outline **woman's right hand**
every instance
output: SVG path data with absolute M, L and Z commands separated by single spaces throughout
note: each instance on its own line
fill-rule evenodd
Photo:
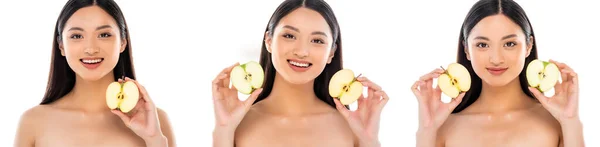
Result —
M 459 96 L 448 103 L 443 103 L 441 100 L 441 96 L 442 92 L 438 86 L 435 88 L 432 87 L 433 79 L 437 78 L 444 73 L 444 70 L 438 68 L 427 74 L 422 76 L 419 80 L 414 83 L 411 89 L 414 94 L 417 98 L 419 105 L 419 130 L 422 131 L 426 130 L 435 132 L 441 126 L 451 113 L 454 109 L 462 100 L 464 93 L 461 93 Z
M 217 77 L 213 80 L 212 85 L 212 92 L 213 98 L 216 123 L 215 129 L 226 129 L 220 131 L 225 131 L 233 133 L 244 117 L 249 110 L 255 100 L 262 90 L 262 88 L 256 90 L 244 101 L 238 99 L 238 93 L 237 89 L 233 85 L 229 89 L 230 77 L 230 73 L 233 68 L 240 64 L 238 63 L 233 65 L 222 70 Z

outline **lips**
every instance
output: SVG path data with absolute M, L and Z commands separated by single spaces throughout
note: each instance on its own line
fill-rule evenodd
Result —
M 287 61 L 289 66 L 295 71 L 298 72 L 304 72 L 308 70 L 312 65 L 312 63 L 305 61 L 293 59 L 288 59 Z
M 307 68 L 313 65 L 312 64 L 312 63 L 304 61 L 297 60 L 291 59 L 286 60 L 288 61 L 288 63 L 294 66 L 296 66 L 302 68 Z
M 508 68 L 492 67 L 490 68 L 486 68 L 490 74 L 495 75 L 500 75 L 504 73 Z
M 80 59 L 80 61 L 83 65 L 85 67 L 89 69 L 94 69 L 98 67 L 103 62 L 104 58 L 84 58 Z

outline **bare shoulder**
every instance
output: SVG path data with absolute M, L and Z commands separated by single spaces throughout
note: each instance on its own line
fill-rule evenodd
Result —
M 162 109 L 157 107 L 157 113 L 160 125 L 161 130 L 163 134 L 167 139 L 168 141 L 169 147 L 175 147 L 176 145 L 175 137 L 173 131 L 169 118 L 166 112 Z
M 45 105 L 38 105 L 31 108 L 30 108 L 23 112 L 20 118 L 19 126 L 22 127 L 28 127 L 26 128 L 34 127 L 36 126 L 36 122 L 39 122 L 46 118 L 43 116 L 47 116 L 53 108 L 51 106 Z
M 561 134 L 561 128 L 560 124 L 546 109 L 541 106 L 534 108 L 531 112 L 528 117 L 531 118 L 531 123 L 533 123 L 532 125 L 538 126 L 537 128 L 545 131 L 549 131 L 554 133 L 557 134 Z
M 37 122 L 44 122 L 45 117 L 51 107 L 50 107 L 46 105 L 38 105 L 28 109 L 21 114 L 19 122 L 17 131 L 15 137 L 14 145 L 17 146 L 33 146 L 36 137 L 38 133 L 37 134 L 36 130 L 40 130 L 40 127 L 44 127 Z

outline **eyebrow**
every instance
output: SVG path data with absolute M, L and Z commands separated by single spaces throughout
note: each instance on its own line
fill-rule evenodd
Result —
M 293 30 L 297 32 L 299 32 L 299 29 L 295 27 L 287 25 L 283 26 L 283 28 L 287 28 Z
M 297 32 L 300 32 L 298 28 L 288 25 L 284 25 L 286 26 L 283 26 L 283 28 L 287 28 Z M 314 31 L 316 32 L 312 32 L 311 35 L 322 35 L 327 37 L 327 34 L 321 31 Z
M 518 35 L 514 34 L 510 34 L 512 35 L 509 35 L 502 37 L 501 41 L 502 40 L 503 40 L 515 37 Z M 486 37 L 480 36 L 478 36 L 474 38 L 475 40 L 478 39 L 485 40 L 489 41 L 490 39 Z
M 504 36 L 502 39 L 502 40 L 515 37 L 518 36 L 516 34 L 512 34 L 510 35 Z
M 322 35 L 326 37 L 328 36 L 323 32 L 319 31 L 318 31 L 316 31 L 310 34 L 315 35 Z
M 96 30 L 98 30 L 108 28 L 113 28 L 109 25 L 103 25 L 96 28 Z M 68 30 L 69 31 L 76 30 L 83 31 L 85 30 L 79 27 L 73 27 Z

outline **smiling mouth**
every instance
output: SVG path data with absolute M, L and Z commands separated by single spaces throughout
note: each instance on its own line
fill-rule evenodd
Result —
M 85 64 L 96 64 L 100 63 L 105 59 L 103 58 L 96 58 L 92 59 L 80 59 L 81 62 Z
M 287 60 L 288 63 L 296 67 L 303 68 L 307 68 L 313 65 L 311 64 L 313 63 L 299 62 L 293 61 L 291 60 Z

